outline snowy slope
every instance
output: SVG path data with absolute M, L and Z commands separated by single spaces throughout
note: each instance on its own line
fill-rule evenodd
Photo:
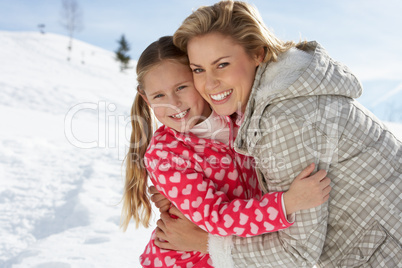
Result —
M 121 232 L 118 226 L 121 207 L 119 203 L 123 185 L 124 169 L 122 165 L 130 127 L 128 123 L 128 112 L 135 94 L 135 75 L 133 69 L 125 74 L 120 73 L 118 64 L 113 60 L 113 53 L 76 40 L 73 44 L 73 53 L 70 62 L 66 61 L 68 38 L 52 34 L 0 32 L 0 222 L 0 267 L 39 267 L 43 268 L 80 267 L 139 267 L 138 258 L 149 239 L 152 229 L 136 229 L 131 225 L 126 233 Z M 402 124 L 393 123 L 389 126 L 402 138 Z
M 135 93 L 135 75 L 133 70 L 126 74 L 121 74 L 111 52 L 74 40 L 72 59 L 69 63 L 66 59 L 68 38 L 51 34 L 0 32 L 0 188 L 0 267 L 138 267 L 138 258 L 149 238 L 151 230 L 130 228 L 125 234 L 119 230 L 120 203 L 124 170 L 121 164 L 124 157 L 124 147 L 127 143 L 126 135 L 128 112 Z

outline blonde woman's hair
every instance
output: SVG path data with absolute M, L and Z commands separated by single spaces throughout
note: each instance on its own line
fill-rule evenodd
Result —
M 249 55 L 254 55 L 264 48 L 265 56 L 263 62 L 276 61 L 279 54 L 284 52 L 293 47 L 297 46 L 293 41 L 285 42 L 280 40 L 271 32 L 266 27 L 257 9 L 248 3 L 237 1 L 222 1 L 210 6 L 204 6 L 199 8 L 186 18 L 174 35 L 174 44 L 187 53 L 187 44 L 192 38 L 214 32 L 217 32 L 226 36 L 230 36 L 236 43 L 243 46 Z
M 145 153 L 153 135 L 154 126 L 156 125 L 156 120 L 150 107 L 144 99 L 146 87 L 144 83 L 144 78 L 149 71 L 160 64 L 164 61 L 176 61 L 188 66 L 188 56 L 174 45 L 172 36 L 164 36 L 147 47 L 143 52 L 138 60 L 136 69 L 138 86 L 137 87 L 137 94 L 131 109 L 131 119 L 132 131 L 130 141 L 130 147 L 125 159 L 126 163 L 126 174 L 123 198 L 123 205 L 121 219 L 121 227 L 125 231 L 133 218 L 137 229 L 141 223 L 145 228 L 149 226 L 152 209 L 147 190 L 148 186 L 148 178 L 144 158 Z

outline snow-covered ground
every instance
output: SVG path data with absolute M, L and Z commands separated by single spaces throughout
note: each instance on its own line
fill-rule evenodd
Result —
M 135 92 L 135 72 L 131 70 L 125 74 L 120 73 L 118 64 L 113 59 L 114 53 L 74 40 L 71 61 L 66 61 L 68 38 L 51 34 L 0 32 L 0 225 L 0 267 L 139 267 L 138 258 L 149 238 L 152 229 L 137 229 L 131 225 L 126 233 L 119 230 L 120 202 L 124 176 L 123 162 L 127 141 L 125 130 L 129 131 L 128 114 Z
M 149 239 L 152 229 L 135 229 L 133 225 L 124 234 L 119 228 L 120 204 L 124 175 L 123 161 L 130 128 L 128 121 L 130 106 L 135 96 L 135 76 L 134 69 L 122 74 L 112 52 L 75 40 L 70 62 L 66 61 L 68 38 L 52 34 L 0 32 L 0 233 L 0 267 L 27 267 L 50 268 L 79 267 L 139 267 L 138 258 Z M 401 86 L 395 82 L 387 100 L 395 100 Z M 402 123 L 388 123 L 396 134 L 402 139 Z M 378 108 L 382 99 L 376 99 Z M 393 105 L 401 108 L 400 102 Z M 387 95 L 383 93 L 383 104 Z

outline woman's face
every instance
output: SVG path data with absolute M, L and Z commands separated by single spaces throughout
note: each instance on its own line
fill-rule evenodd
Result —
M 203 99 L 195 88 L 191 71 L 188 66 L 175 61 L 170 61 L 166 60 L 153 68 L 144 76 L 144 87 L 146 100 L 153 110 L 156 117 L 161 123 L 178 131 L 183 132 L 187 131 L 210 115 L 211 110 L 207 102 Z
M 256 69 L 260 62 L 260 58 L 256 55 L 253 57 L 246 53 L 245 49 L 240 45 L 235 43 L 231 37 L 215 32 L 193 38 L 188 43 L 187 49 L 190 62 L 190 67 L 193 71 L 194 82 L 195 86 L 205 100 L 209 102 L 213 110 L 222 115 L 230 115 L 239 111 L 243 113 L 246 107 L 254 80 Z

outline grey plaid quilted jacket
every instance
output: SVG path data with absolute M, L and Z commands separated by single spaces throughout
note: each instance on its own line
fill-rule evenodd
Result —
M 327 170 L 333 188 L 328 202 L 314 209 L 299 211 L 295 216 L 295 224 L 289 228 L 278 232 L 248 238 L 230 237 L 230 243 L 219 242 L 222 248 L 229 247 L 232 265 L 239 267 L 328 267 L 402 267 L 402 224 L 401 220 L 402 202 L 402 144 L 381 122 L 354 99 L 361 95 L 361 84 L 345 66 L 329 57 L 324 49 L 315 42 L 309 42 L 303 49 L 292 49 L 279 57 L 278 61 L 260 66 L 257 72 L 252 91 L 238 135 L 235 142 L 235 149 L 240 152 L 251 155 L 256 159 L 260 182 L 264 191 L 286 191 L 293 180 L 305 166 L 314 162 L 317 168 Z M 214 263 L 220 263 L 211 251 L 214 247 L 212 242 L 210 253 Z

